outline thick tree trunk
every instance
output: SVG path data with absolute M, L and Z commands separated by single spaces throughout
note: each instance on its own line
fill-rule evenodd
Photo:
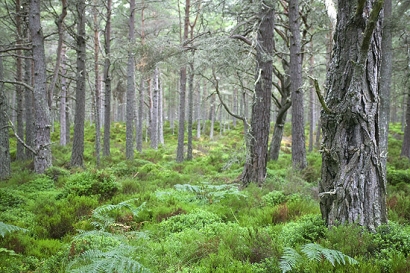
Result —
M 338 19 L 332 59 L 328 74 L 326 102 L 327 108 L 322 111 L 323 150 L 322 159 L 322 176 L 319 187 L 320 204 L 322 215 L 328 226 L 346 223 L 356 223 L 372 230 L 383 223 L 387 223 L 386 196 L 386 179 L 384 175 L 379 145 L 380 134 L 379 127 L 379 84 L 381 57 L 381 22 L 378 18 L 383 1 L 363 0 L 363 6 L 357 4 L 356 0 L 338 1 Z
M 86 40 L 85 23 L 86 19 L 85 14 L 85 0 L 80 0 L 76 2 L 77 16 L 77 34 L 76 38 L 77 48 L 76 47 L 77 55 L 76 95 L 75 96 L 76 100 L 73 143 L 72 149 L 71 162 L 70 162 L 72 166 L 83 166 L 84 140 L 85 107 L 85 94 L 86 64 L 85 66 L 86 58 Z
M 134 141 L 133 143 L 134 135 L 135 101 L 135 57 L 133 52 L 130 49 L 128 53 L 127 78 L 127 84 L 126 107 L 126 159 L 133 159 L 134 155 Z M 130 3 L 129 31 L 129 41 L 130 45 L 129 48 L 131 48 L 131 45 L 135 43 L 135 0 L 131 0 Z
M 24 92 L 25 112 L 25 120 L 26 124 L 25 131 L 25 141 L 28 146 L 33 147 L 34 145 L 34 137 L 35 133 L 34 124 L 33 94 L 33 91 L 26 87 Z M 25 72 L 24 81 L 28 86 L 32 86 L 32 74 L 33 66 L 32 55 L 30 51 L 25 51 Z M 30 149 L 25 149 L 26 159 L 32 159 L 34 155 Z
M 112 0 L 107 0 L 106 7 L 106 22 L 104 34 L 105 38 L 104 45 L 105 56 L 104 65 L 104 73 L 103 77 L 104 85 L 104 125 L 103 148 L 103 156 L 110 156 L 110 136 L 111 114 L 111 82 L 110 69 L 111 63 L 110 59 L 111 49 L 111 10 Z
M 302 65 L 301 42 L 300 34 L 299 13 L 299 7 L 298 0 L 289 0 L 289 25 L 291 33 L 290 40 L 290 70 L 291 88 L 292 110 L 292 157 L 293 167 L 297 169 L 303 169 L 307 166 L 305 141 L 304 124 L 304 109 L 302 84 Z
M 35 120 L 35 130 L 34 149 L 36 153 L 34 157 L 34 169 L 36 173 L 43 173 L 48 168 L 52 166 L 50 129 L 51 131 L 50 117 L 50 113 L 47 101 L 46 78 L 46 64 L 43 35 L 40 20 L 40 0 L 30 0 L 30 6 L 29 23 L 32 40 L 32 48 L 34 64 L 34 98 Z
M 3 86 L 5 85 L 2 83 L 4 74 L 3 71 L 3 60 L 0 54 L 0 180 L 8 178 L 11 174 L 11 164 L 9 142 L 9 130 L 7 113 L 8 109 L 6 95 L 5 97 Z
M 388 139 L 388 135 L 390 112 L 390 91 L 391 87 L 392 67 L 393 58 L 392 43 L 392 7 L 392 0 L 384 0 L 384 21 L 382 43 L 382 62 L 380 76 L 380 90 L 379 94 L 380 98 L 379 123 L 380 129 L 380 135 L 379 146 L 381 155 L 381 159 L 383 163 L 382 166 L 386 166 L 387 157 Z M 386 175 L 386 170 L 384 170 L 384 174 Z
M 274 11 L 273 7 L 269 7 L 266 3 L 262 3 L 260 10 L 260 16 L 261 20 L 257 34 L 256 60 L 255 90 L 253 99 L 251 124 L 247 138 L 249 138 L 249 153 L 241 177 L 242 185 L 247 186 L 250 182 L 254 182 L 260 185 L 265 181 L 267 171 L 268 149 L 268 143 L 270 127 L 271 94 L 272 86 L 272 75 L 273 71 L 272 62 L 272 58 L 274 43 L 273 37 L 274 25 Z

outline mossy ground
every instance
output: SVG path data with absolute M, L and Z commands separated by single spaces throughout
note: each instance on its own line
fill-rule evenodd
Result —
M 398 125 L 392 124 L 389 140 L 388 176 L 389 182 L 388 199 L 390 225 L 382 226 L 375 235 L 355 225 L 327 229 L 321 219 L 317 194 L 317 185 L 320 178 L 321 155 L 316 151 L 308 154 L 309 167 L 300 173 L 291 170 L 291 158 L 286 142 L 278 162 L 269 162 L 266 183 L 261 187 L 252 184 L 244 189 L 238 189 L 237 178 L 241 173 L 245 157 L 243 128 L 230 126 L 230 130 L 216 134 L 213 140 L 208 138 L 209 132 L 203 132 L 203 137 L 194 140 L 194 160 L 181 163 L 175 162 L 176 136 L 167 124 L 165 132 L 166 144 L 157 150 L 150 149 L 146 142 L 142 153 L 135 153 L 135 160 L 125 161 L 125 124 L 115 123 L 111 135 L 111 157 L 102 158 L 100 167 L 95 166 L 94 133 L 92 126 L 86 126 L 84 168 L 69 169 L 70 148 L 53 144 L 53 167 L 43 175 L 32 174 L 30 162 L 12 162 L 13 177 L 0 183 L 0 221 L 27 229 L 27 232 L 13 232 L 0 239 L 0 272 L 79 272 L 104 266 L 107 272 L 116 265 L 115 272 L 134 272 L 148 270 L 152 272 L 281 272 L 280 261 L 285 249 L 290 247 L 298 251 L 307 243 L 317 243 L 326 248 L 338 250 L 358 261 L 357 265 L 333 265 L 329 262 L 305 259 L 302 265 L 296 265 L 294 272 L 408 272 L 410 268 L 410 212 L 409 161 L 399 157 L 402 133 Z M 51 138 L 58 144 L 58 127 Z M 15 139 L 10 145 L 15 148 Z

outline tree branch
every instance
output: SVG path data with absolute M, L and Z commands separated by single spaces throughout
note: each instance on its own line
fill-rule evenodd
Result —
M 334 113 L 326 104 L 326 103 L 321 93 L 320 87 L 319 86 L 318 81 L 317 79 L 310 76 L 307 76 L 313 81 L 316 93 L 323 108 L 328 114 Z
M 241 35 L 231 35 L 230 38 L 236 39 L 240 40 L 244 42 L 250 46 L 252 46 L 252 41 Z
M 21 85 L 30 90 L 31 91 L 33 91 L 33 87 L 23 82 L 17 81 L 12 81 L 0 80 L 0 83 L 7 83 L 17 85 Z

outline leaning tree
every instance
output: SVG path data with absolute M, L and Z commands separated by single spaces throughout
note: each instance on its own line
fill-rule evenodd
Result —
M 338 4 L 338 17 L 332 58 L 328 73 L 326 98 L 321 115 L 323 136 L 322 159 L 322 174 L 320 184 L 320 204 L 322 215 L 328 226 L 344 223 L 356 223 L 372 230 L 383 223 L 387 223 L 386 198 L 386 178 L 383 171 L 384 167 L 381 158 L 379 143 L 380 134 L 378 114 L 380 105 L 379 94 L 379 86 L 381 55 L 381 36 L 383 0 L 340 0 Z

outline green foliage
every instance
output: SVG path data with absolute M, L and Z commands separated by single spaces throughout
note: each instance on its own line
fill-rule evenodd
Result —
M 26 201 L 27 200 L 15 191 L 14 190 L 10 190 L 0 189 L 0 211 L 5 211 L 11 208 L 17 207 L 25 203 Z
M 17 231 L 27 231 L 27 230 L 16 226 L 4 223 L 0 221 L 0 236 L 4 237 L 6 234 Z
M 387 173 L 387 181 L 392 185 L 396 185 L 400 183 L 403 183 L 410 184 L 410 171 L 409 169 L 403 170 L 397 170 L 390 168 L 388 168 Z M 408 160 L 406 159 L 401 159 L 404 160 Z
M 339 251 L 331 249 L 326 248 L 318 244 L 310 243 L 302 246 L 301 251 L 304 255 L 299 254 L 295 249 L 291 248 L 285 248 L 284 253 L 280 261 L 280 267 L 283 273 L 287 272 L 302 266 L 305 257 L 310 261 L 322 262 L 324 260 L 330 262 L 332 266 L 349 264 L 352 265 L 358 264 L 358 261 L 347 255 L 346 255 Z
M 278 205 L 284 203 L 287 199 L 287 198 L 283 192 L 274 190 L 275 191 L 270 192 L 262 197 L 262 202 L 263 200 L 264 205 L 273 206 Z
M 119 189 L 119 185 L 115 181 L 115 177 L 111 174 L 105 171 L 86 171 L 78 173 L 71 175 L 65 185 L 64 194 L 66 196 L 70 194 L 82 196 L 90 196 L 95 195 L 99 196 L 100 200 L 106 200 L 112 198 Z

